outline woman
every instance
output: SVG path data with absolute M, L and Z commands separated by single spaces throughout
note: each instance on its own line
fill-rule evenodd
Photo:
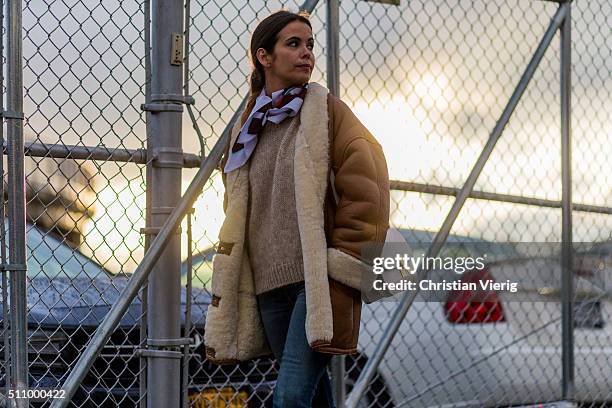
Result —
M 224 202 L 225 220 L 219 234 L 219 242 L 213 262 L 212 299 L 206 319 L 205 336 L 206 357 L 213 363 L 224 364 L 273 355 L 281 363 L 273 398 L 273 407 L 334 407 L 326 366 L 333 354 L 350 354 L 356 352 L 361 306 L 360 292 L 361 268 L 368 266 L 360 251 L 365 243 L 384 243 L 389 219 L 389 183 L 386 163 L 381 146 L 344 103 L 319 84 L 309 82 L 315 62 L 312 28 L 307 16 L 282 10 L 263 19 L 252 34 L 250 52 L 253 68 L 250 81 L 250 97 L 240 120 L 235 124 L 221 166 L 225 189 Z

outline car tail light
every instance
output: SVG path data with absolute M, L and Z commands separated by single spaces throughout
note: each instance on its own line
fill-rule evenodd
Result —
M 444 306 L 446 317 L 449 322 L 457 324 L 492 323 L 505 321 L 502 305 L 497 294 L 494 290 L 483 290 L 480 281 L 485 282 L 488 280 L 493 280 L 487 268 L 467 271 L 461 277 L 460 282 L 470 283 L 474 283 L 478 290 L 456 290 L 450 292 Z

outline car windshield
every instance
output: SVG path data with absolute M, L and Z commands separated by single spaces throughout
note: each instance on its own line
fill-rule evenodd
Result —
M 519 258 L 520 256 L 515 247 L 510 243 L 498 243 L 461 235 L 449 234 L 445 243 L 437 257 L 480 257 L 487 253 L 487 260 L 491 262 Z M 413 256 L 417 256 L 424 255 L 433 241 L 436 233 L 431 231 L 427 231 L 406 229 L 399 229 L 399 231 L 406 241 L 409 246 Z
M 210 288 L 213 268 L 213 257 L 215 254 L 214 248 L 209 248 L 193 256 L 192 261 L 192 286 L 200 288 Z M 188 263 L 185 259 L 181 266 L 181 274 L 182 284 L 186 284 L 187 280 Z
M 592 255 L 590 254 L 597 255 L 603 257 L 608 257 L 612 256 L 612 242 L 603 242 L 595 245 L 589 250 L 584 253 L 590 255 Z
M 524 257 L 517 249 L 514 243 L 502 242 L 493 242 L 477 238 L 453 234 L 450 234 L 445 245 L 438 254 L 439 258 L 479 257 L 486 253 L 486 264 L 491 265 L 495 263 L 516 260 Z M 210 291 L 213 267 L 213 259 L 215 252 L 213 248 L 208 248 L 193 256 L 193 278 L 192 283 L 193 287 L 206 289 Z M 435 237 L 435 232 L 419 230 L 403 229 L 397 229 L 401 234 L 408 244 L 410 249 L 410 256 L 417 257 L 424 255 Z M 612 248 L 612 243 L 608 241 L 594 246 L 584 254 L 588 255 L 595 254 L 601 257 L 608 257 Z M 187 260 L 182 263 L 182 285 L 187 284 Z
M 461 235 L 450 234 L 447 239 L 447 243 L 440 252 L 439 257 L 464 257 L 468 256 L 477 257 L 487 253 L 487 257 L 488 261 L 495 261 L 519 258 L 520 256 L 515 247 L 508 243 L 497 243 Z M 208 248 L 193 256 L 193 283 L 193 287 L 210 288 L 213 266 L 213 257 L 216 251 L 212 248 Z M 425 254 L 435 236 L 435 232 L 421 230 L 405 229 L 397 229 L 401 234 L 409 245 L 411 252 L 411 256 L 417 257 Z M 182 283 L 186 285 L 187 277 L 187 262 L 185 259 L 182 264 Z
M 98 277 L 111 276 L 111 273 L 91 259 L 82 254 L 80 251 L 71 247 L 57 238 L 52 234 L 44 231 L 32 224 L 27 223 L 26 226 L 26 236 L 27 266 L 28 270 L 27 274 L 29 279 L 36 278 L 55 278 L 62 277 L 73 278 L 82 277 L 93 278 Z M 5 219 L 5 231 L 8 231 L 8 223 Z M 5 245 L 8 245 L 8 234 Z

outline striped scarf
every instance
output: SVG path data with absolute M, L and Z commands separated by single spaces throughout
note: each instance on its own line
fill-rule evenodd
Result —
M 230 150 L 229 157 L 225 166 L 224 171 L 226 173 L 236 169 L 246 163 L 253 152 L 257 143 L 259 134 L 268 120 L 277 124 L 287 117 L 293 117 L 297 115 L 303 103 L 308 87 L 308 83 L 301 86 L 297 86 L 289 87 L 273 92 L 271 97 L 267 96 L 265 86 L 257 98 L 249 116 L 241 128 L 240 133 L 235 143 Z

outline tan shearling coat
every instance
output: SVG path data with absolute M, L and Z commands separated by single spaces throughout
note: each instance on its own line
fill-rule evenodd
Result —
M 294 159 L 294 176 L 297 216 L 303 256 L 307 311 L 305 331 L 310 346 L 328 346 L 334 336 L 334 325 L 332 308 L 329 277 L 355 289 L 360 289 L 363 262 L 360 256 L 360 247 L 367 242 L 384 242 L 389 220 L 389 182 L 386 162 L 380 145 L 342 101 L 329 93 L 328 89 L 317 83 L 311 82 L 300 111 L 300 125 L 296 137 Z M 213 258 L 212 301 L 207 313 L 204 340 L 207 359 L 216 364 L 234 363 L 273 355 L 266 339 L 257 304 L 251 268 L 245 243 L 248 206 L 248 163 L 224 176 L 225 192 L 224 207 L 226 217 L 220 231 L 217 252 Z M 330 164 L 335 174 L 334 186 L 339 198 L 338 205 L 330 206 L 328 190 Z M 233 145 L 239 135 L 240 125 L 238 120 L 232 129 L 229 147 Z M 324 215 L 332 210 L 333 217 Z

